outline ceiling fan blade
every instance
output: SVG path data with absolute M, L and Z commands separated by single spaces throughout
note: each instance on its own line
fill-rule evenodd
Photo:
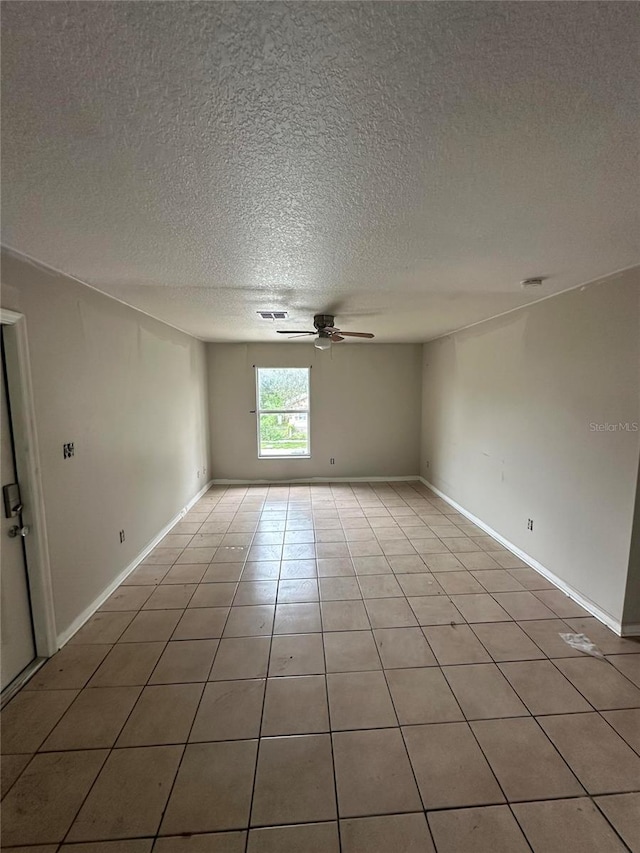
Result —
M 344 340 L 344 338 L 339 334 L 335 332 L 329 335 L 330 339 L 334 342 L 339 342 Z
M 351 332 L 339 330 L 339 334 L 343 336 L 358 337 L 372 339 L 370 338 L 374 338 L 374 334 L 370 333 Z
M 289 330 L 277 330 L 277 334 L 298 335 L 314 335 L 318 332 L 313 331 Z

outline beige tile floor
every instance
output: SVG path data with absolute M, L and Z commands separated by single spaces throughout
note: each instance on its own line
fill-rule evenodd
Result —
M 46 664 L 2 712 L 2 845 L 17 851 L 100 853 L 471 853 L 604 853 L 640 849 L 640 642 L 619 639 L 558 590 L 419 484 L 361 484 L 215 488 L 209 491 L 67 645 Z M 588 658 L 563 643 L 560 632 L 585 632 L 602 650 L 607 660 Z

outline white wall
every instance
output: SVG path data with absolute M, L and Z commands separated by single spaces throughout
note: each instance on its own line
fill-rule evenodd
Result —
M 623 615 L 640 444 L 640 431 L 594 431 L 590 425 L 640 422 L 640 276 L 637 268 L 424 345 L 421 475 L 619 622 Z M 535 520 L 533 533 L 526 530 L 527 517 Z
M 208 478 L 208 432 L 205 346 L 200 342 L 70 279 L 32 265 L 8 253 L 2 253 L 2 307 L 25 314 L 27 322 L 58 636 L 63 634 L 185 504 L 198 492 Z M 75 442 L 75 457 L 63 460 L 64 442 Z M 119 529 L 127 531 L 125 543 L 119 543 Z
M 352 342 L 335 345 L 327 352 L 317 351 L 311 343 L 278 343 L 271 344 L 208 344 L 211 450 L 214 479 L 272 480 L 325 477 L 417 476 L 419 468 L 421 345 L 386 345 Z M 256 408 L 254 365 L 261 367 L 311 367 L 311 459 L 257 459 L 256 415 L 250 412 Z

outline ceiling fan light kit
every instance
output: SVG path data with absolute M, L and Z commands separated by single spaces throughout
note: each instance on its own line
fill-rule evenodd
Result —
M 330 337 L 318 337 L 314 343 L 314 347 L 319 350 L 327 350 L 331 349 L 332 341 Z
M 322 314 L 314 315 L 314 326 L 316 331 L 300 330 L 278 330 L 277 334 L 285 334 L 291 337 L 297 337 L 314 335 L 318 336 L 314 342 L 315 349 L 323 350 L 327 350 L 331 348 L 332 343 L 338 343 L 343 341 L 347 337 L 356 337 L 370 339 L 375 338 L 372 333 L 342 331 L 334 326 L 335 319 L 334 315 Z

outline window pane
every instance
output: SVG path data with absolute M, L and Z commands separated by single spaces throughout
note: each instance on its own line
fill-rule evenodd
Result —
M 259 393 L 258 408 L 262 410 L 267 409 L 294 409 L 307 410 L 309 406 L 309 368 L 260 368 L 258 372 L 258 387 Z
M 308 428 L 308 413 L 275 414 L 261 414 L 259 423 L 260 429 L 260 456 L 288 456 L 309 455 Z

